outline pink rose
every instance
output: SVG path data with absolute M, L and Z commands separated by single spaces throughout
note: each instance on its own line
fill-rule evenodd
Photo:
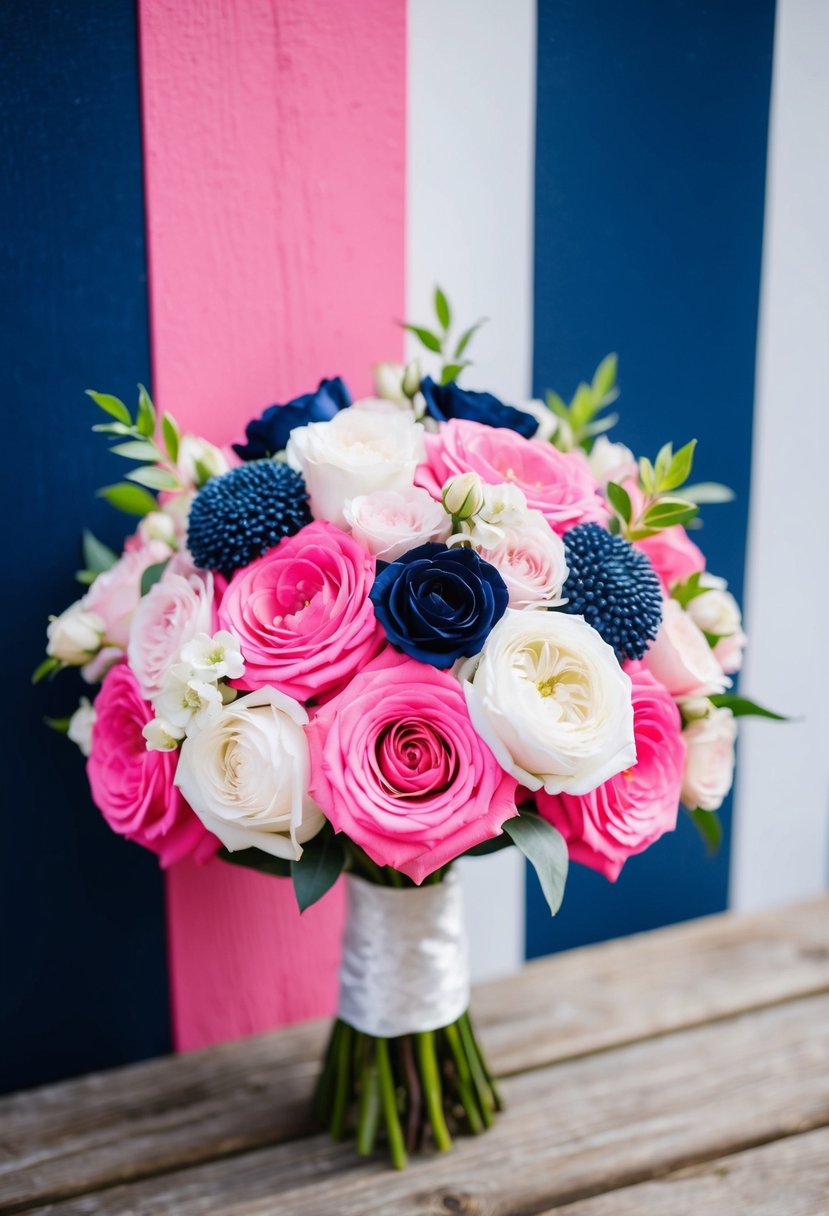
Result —
M 687 749 L 687 757 L 682 787 L 682 801 L 691 810 L 698 808 L 707 811 L 717 811 L 731 788 L 735 764 L 735 744 L 737 733 L 737 722 L 730 709 L 716 708 L 703 718 L 692 721 L 686 728 L 683 735 Z
M 449 477 L 466 472 L 475 472 L 488 484 L 512 483 L 522 491 L 530 508 L 539 510 L 558 534 L 581 522 L 607 523 L 607 510 L 585 456 L 581 451 L 562 453 L 548 443 L 535 439 L 527 439 L 506 428 L 497 429 L 476 422 L 453 419 L 439 427 L 438 434 L 426 434 L 427 459 L 418 469 L 415 480 L 437 499 L 441 498 L 441 489 Z
M 161 578 L 143 598 L 134 616 L 128 651 L 129 662 L 145 698 L 150 701 L 161 693 L 171 667 L 178 662 L 181 648 L 199 633 L 212 634 L 214 621 L 213 598 L 213 575 L 209 572 L 180 573 L 174 564 L 185 560 L 179 554 L 164 572 Z
M 647 555 L 666 592 L 676 584 L 684 581 L 695 573 L 702 572 L 705 568 L 705 557 L 681 525 L 675 525 L 657 533 L 656 535 L 634 542 L 635 546 Z
M 382 490 L 348 500 L 343 507 L 344 517 L 353 537 L 374 555 L 387 562 L 392 562 L 410 549 L 431 541 L 446 541 L 451 531 L 451 519 L 442 506 L 420 487 L 411 486 L 403 490 Z
M 152 541 L 137 548 L 125 552 L 111 568 L 98 576 L 83 599 L 83 608 L 96 613 L 103 619 L 105 626 L 103 645 L 117 647 L 124 651 L 128 644 L 132 619 L 141 599 L 141 580 L 145 570 L 150 566 L 166 561 L 170 557 L 171 549 L 162 541 Z
M 361 545 L 330 523 L 317 520 L 234 574 L 219 608 L 219 625 L 238 636 L 246 666 L 245 675 L 235 684 L 249 690 L 269 685 L 302 702 L 335 691 L 381 649 L 385 639 L 368 596 L 375 575 L 375 560 Z
M 708 696 L 724 691 L 732 683 L 725 674 L 703 633 L 676 600 L 668 599 L 663 602 L 663 617 L 657 637 L 651 644 L 644 658 L 645 665 L 662 685 L 675 697 Z
M 219 841 L 205 829 L 173 784 L 179 753 L 148 750 L 141 730 L 153 717 L 152 709 L 142 698 L 137 681 L 127 665 L 122 663 L 108 671 L 95 702 L 95 721 L 92 731 L 91 753 L 86 765 L 93 799 L 113 831 L 156 852 L 164 868 L 186 856 L 193 856 L 198 861 L 206 861 L 219 846 Z
M 586 795 L 549 795 L 540 790 L 535 796 L 539 812 L 559 829 L 567 840 L 571 858 L 600 872 L 614 882 L 627 858 L 642 851 L 676 825 L 685 754 L 679 713 L 670 695 L 640 664 L 630 664 L 625 668 L 631 676 L 636 763 Z
M 562 540 L 548 525 L 540 513 L 527 511 L 520 524 L 504 529 L 504 536 L 492 547 L 479 547 L 478 553 L 499 571 L 507 586 L 510 607 L 520 609 L 536 608 L 542 610 L 560 603 L 563 585 L 568 575 L 565 548 Z
M 500 834 L 502 823 L 516 813 L 515 799 L 516 781 L 504 772 L 472 726 L 459 683 L 448 674 L 387 649 L 349 683 L 348 687 L 319 710 L 307 730 L 311 752 L 311 794 L 336 829 L 345 833 L 379 865 L 389 865 L 418 882 L 471 847 Z

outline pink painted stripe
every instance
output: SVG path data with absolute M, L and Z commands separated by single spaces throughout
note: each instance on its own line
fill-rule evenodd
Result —
M 184 427 L 223 443 L 239 435 L 246 420 L 266 405 L 310 388 L 324 375 L 343 374 L 355 394 L 369 391 L 372 361 L 402 356 L 402 339 L 393 322 L 404 310 L 406 0 L 211 0 L 210 5 L 166 0 L 139 0 L 154 392 L 159 404 L 174 413 Z M 288 884 L 215 863 L 202 870 L 188 864 L 170 870 L 167 881 L 170 961 L 175 1043 L 184 1050 L 333 1010 L 342 898 L 339 891 L 299 919 Z

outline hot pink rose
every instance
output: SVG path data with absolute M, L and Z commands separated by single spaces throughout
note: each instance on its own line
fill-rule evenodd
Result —
M 199 633 L 213 634 L 214 628 L 214 576 L 209 572 L 199 572 L 187 565 L 188 558 L 177 555 L 164 572 L 161 578 L 143 598 L 134 615 L 128 650 L 129 663 L 136 676 L 143 695 L 148 700 L 158 696 L 162 690 L 171 667 L 179 661 L 181 648 Z M 192 573 L 179 573 L 192 568 Z
M 83 607 L 87 610 L 97 613 L 105 622 L 104 646 L 114 646 L 124 651 L 127 647 L 133 615 L 141 600 L 141 581 L 143 573 L 149 566 L 166 561 L 172 552 L 164 541 L 152 541 L 138 548 L 128 551 L 108 570 L 98 576 L 83 599 Z
M 644 850 L 664 833 L 675 828 L 682 781 L 685 753 L 679 713 L 670 695 L 640 664 L 629 664 L 626 668 L 631 679 L 637 761 L 633 767 L 611 778 L 592 792 L 581 796 L 551 795 L 538 791 L 536 800 L 539 812 L 561 831 L 568 843 L 571 858 L 600 872 L 614 882 L 627 858 Z
M 316 521 L 234 574 L 219 608 L 219 625 L 238 636 L 246 665 L 245 676 L 235 684 L 249 690 L 269 685 L 301 702 L 333 692 L 379 651 L 385 639 L 368 596 L 375 575 L 375 559 L 361 545 L 329 522 Z
M 427 460 L 418 468 L 415 480 L 436 498 L 440 499 L 442 486 L 451 475 L 474 471 L 488 484 L 512 483 L 524 493 L 528 506 L 541 512 L 554 530 L 560 534 L 580 522 L 606 522 L 608 513 L 585 455 L 580 451 L 562 453 L 549 443 L 523 437 L 516 432 L 503 428 L 498 429 L 472 421 L 453 419 L 439 427 L 437 434 L 426 434 Z
M 96 717 L 92 732 L 91 754 L 86 765 L 93 799 L 113 831 L 154 851 L 165 868 L 187 855 L 199 861 L 206 861 L 219 846 L 219 840 L 206 830 L 173 784 L 178 758 L 178 752 L 148 751 L 141 729 L 153 718 L 152 709 L 142 698 L 136 679 L 127 665 L 123 663 L 109 670 L 94 705 Z
M 408 875 L 417 883 L 476 844 L 500 834 L 502 822 L 515 814 L 515 780 L 506 774 L 472 726 L 461 687 L 450 675 L 387 649 L 353 679 L 346 689 L 320 709 L 308 728 L 311 757 L 311 794 L 337 830 L 344 832 L 379 865 L 388 865 Z
M 635 546 L 646 554 L 666 591 L 676 584 L 684 581 L 692 575 L 705 569 L 705 557 L 681 525 L 675 525 L 657 533 L 656 535 L 634 542 Z

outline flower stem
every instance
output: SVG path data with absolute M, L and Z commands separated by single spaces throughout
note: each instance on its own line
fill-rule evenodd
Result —
M 457 1075 L 457 1083 L 458 1095 L 464 1108 L 469 1126 L 473 1134 L 480 1134 L 484 1129 L 485 1123 L 476 1101 L 476 1095 L 473 1089 L 471 1070 L 463 1048 L 456 1022 L 445 1028 L 444 1033 L 449 1046 Z
M 443 1110 L 441 1083 L 435 1052 L 434 1031 L 418 1032 L 415 1037 L 418 1062 L 424 1089 L 428 1117 L 436 1147 L 441 1151 L 449 1151 L 453 1145 L 445 1120 Z
M 350 1091 L 351 1048 L 354 1032 L 351 1026 L 342 1023 L 342 1031 L 336 1052 L 336 1087 L 330 1125 L 330 1134 L 335 1141 L 343 1138 Z
M 482 1063 L 468 1017 L 465 1013 L 458 1021 L 456 1025 L 478 1097 L 484 1123 L 486 1127 L 491 1127 L 493 1120 L 493 1113 L 495 1106 L 495 1098 Z
M 468 1010 L 459 1018 L 459 1025 L 462 1033 L 466 1038 L 470 1051 L 475 1057 L 491 1093 L 495 1111 L 501 1111 L 505 1108 L 493 1077 L 489 1069 L 484 1055 L 477 1043 L 469 1016 Z
M 397 1110 L 395 1087 L 389 1057 L 387 1040 L 379 1037 L 376 1041 L 376 1058 L 380 1093 L 389 1141 L 389 1147 L 393 1165 L 398 1169 L 405 1168 L 408 1160 Z
M 360 1079 L 360 1096 L 356 1147 L 358 1155 L 369 1156 L 374 1148 L 378 1126 L 380 1109 L 380 1089 L 374 1041 L 369 1035 L 364 1037 L 364 1053 Z
M 328 1123 L 334 1095 L 335 1073 L 334 1064 L 335 1054 L 341 1031 L 341 1024 L 338 1018 L 334 1023 L 329 1039 L 321 1072 L 317 1082 L 314 1098 L 314 1112 L 317 1122 L 323 1125 Z

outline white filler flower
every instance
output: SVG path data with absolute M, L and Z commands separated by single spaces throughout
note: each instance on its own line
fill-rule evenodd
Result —
M 587 793 L 617 773 L 636 763 L 630 679 L 620 666 L 612 649 L 583 618 L 557 612 L 537 613 L 509 609 L 488 637 L 483 653 L 460 668 L 472 721 L 503 767 L 529 789 L 578 795 Z

